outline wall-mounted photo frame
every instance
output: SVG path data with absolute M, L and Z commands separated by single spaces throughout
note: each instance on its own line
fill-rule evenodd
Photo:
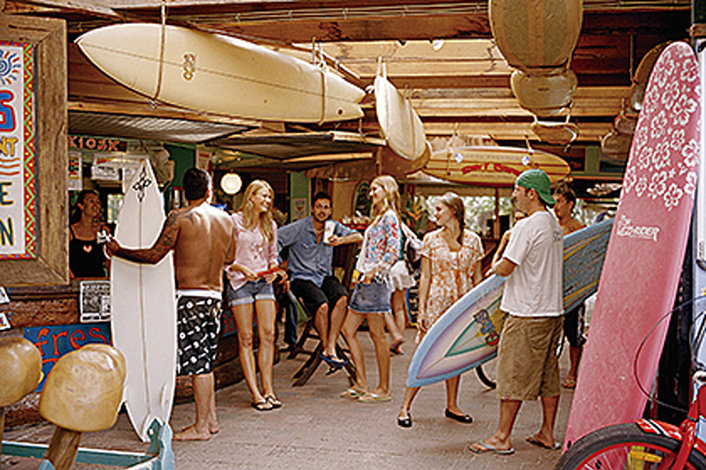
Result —
M 372 202 L 369 194 L 370 192 L 370 185 L 367 181 L 363 181 L 358 184 L 354 193 L 352 212 L 354 216 L 370 216 Z
M 5 48 L 3 57 L 7 60 L 18 51 L 22 52 L 21 57 L 15 55 L 12 60 L 26 72 L 30 71 L 33 82 L 31 89 L 24 87 L 23 100 L 32 100 L 32 115 L 22 116 L 23 121 L 32 120 L 34 133 L 29 147 L 22 148 L 22 159 L 28 152 L 33 154 L 31 173 L 24 171 L 19 176 L 21 182 L 6 180 L 5 189 L 21 183 L 25 190 L 20 193 L 22 209 L 19 213 L 10 213 L 9 204 L 0 205 L 0 217 L 5 223 L 5 244 L 22 236 L 23 244 L 18 249 L 7 249 L 0 257 L 0 286 L 67 284 L 69 280 L 68 255 L 67 127 L 66 26 L 63 20 L 0 15 L 0 48 Z M 8 217 L 21 217 L 21 230 L 15 231 L 14 222 L 10 233 Z M 11 138 L 9 125 L 0 137 Z M 12 114 L 10 102 L 5 101 L 6 111 Z M 6 198 L 14 202 L 7 191 Z M 31 201 L 33 208 L 28 208 Z

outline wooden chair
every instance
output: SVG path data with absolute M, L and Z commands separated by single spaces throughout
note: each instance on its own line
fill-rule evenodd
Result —
M 305 384 L 314 373 L 323 360 L 321 356 L 323 352 L 323 344 L 314 325 L 314 315 L 309 312 L 301 299 L 297 298 L 299 306 L 306 312 L 308 319 L 303 331 L 288 357 L 289 359 L 293 359 L 299 354 L 304 354 L 309 356 L 302 366 L 297 370 L 293 376 L 294 381 L 292 386 L 300 386 Z M 348 374 L 351 385 L 355 380 L 355 371 L 347 354 L 348 350 L 341 347 L 337 340 L 336 347 L 336 354 L 341 359 L 349 359 L 344 367 Z M 316 347 L 312 350 L 304 348 L 308 339 L 316 340 Z

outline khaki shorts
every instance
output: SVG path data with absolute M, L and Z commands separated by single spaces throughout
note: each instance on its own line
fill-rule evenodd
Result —
M 508 315 L 502 329 L 498 352 L 497 377 L 497 395 L 502 400 L 536 400 L 538 396 L 553 397 L 561 395 L 558 364 L 556 353 L 562 333 L 562 317 L 518 317 Z

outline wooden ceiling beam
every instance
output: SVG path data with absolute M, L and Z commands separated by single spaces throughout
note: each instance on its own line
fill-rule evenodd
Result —
M 25 14 L 29 13 L 42 14 L 50 16 L 57 14 L 77 14 L 88 15 L 93 17 L 108 18 L 115 20 L 122 20 L 122 16 L 108 6 L 102 5 L 96 2 L 76 0 L 67 1 L 61 0 L 37 0 L 13 1 L 11 0 L 6 2 L 2 12 L 6 14 Z
M 431 11 L 426 15 L 406 16 L 402 10 L 395 16 L 382 16 L 344 17 L 344 8 L 340 8 L 341 16 L 288 19 L 286 13 L 279 17 L 263 15 L 261 19 L 248 20 L 239 15 L 238 4 L 230 4 L 227 11 L 215 12 L 212 5 L 184 10 L 170 5 L 169 18 L 173 21 L 216 29 L 235 35 L 243 35 L 292 42 L 309 42 L 314 38 L 323 42 L 343 41 L 410 40 L 488 38 L 492 36 L 484 4 L 472 9 L 480 8 L 478 12 Z M 619 34 L 674 34 L 675 29 L 682 29 L 685 35 L 690 23 L 689 9 L 687 4 L 668 11 L 637 11 L 632 10 L 614 11 L 585 11 L 582 33 L 612 36 Z M 159 8 L 148 10 L 122 9 L 125 15 L 149 21 L 159 21 Z

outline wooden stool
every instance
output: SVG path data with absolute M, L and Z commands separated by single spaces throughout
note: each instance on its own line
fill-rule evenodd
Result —
M 297 302 L 305 312 L 309 318 L 300 337 L 287 358 L 292 359 L 299 354 L 304 354 L 310 356 L 298 370 L 292 375 L 295 380 L 292 386 L 300 386 L 305 384 L 313 374 L 323 360 L 321 356 L 323 352 L 323 344 L 314 325 L 315 320 L 314 316 L 307 310 L 303 301 L 297 297 Z M 341 359 L 347 360 L 344 368 L 348 374 L 351 385 L 355 380 L 355 370 L 348 359 L 347 350 L 342 348 L 337 342 L 335 347 L 337 356 Z M 304 345 L 309 338 L 317 341 L 316 347 L 312 350 L 307 350 Z

